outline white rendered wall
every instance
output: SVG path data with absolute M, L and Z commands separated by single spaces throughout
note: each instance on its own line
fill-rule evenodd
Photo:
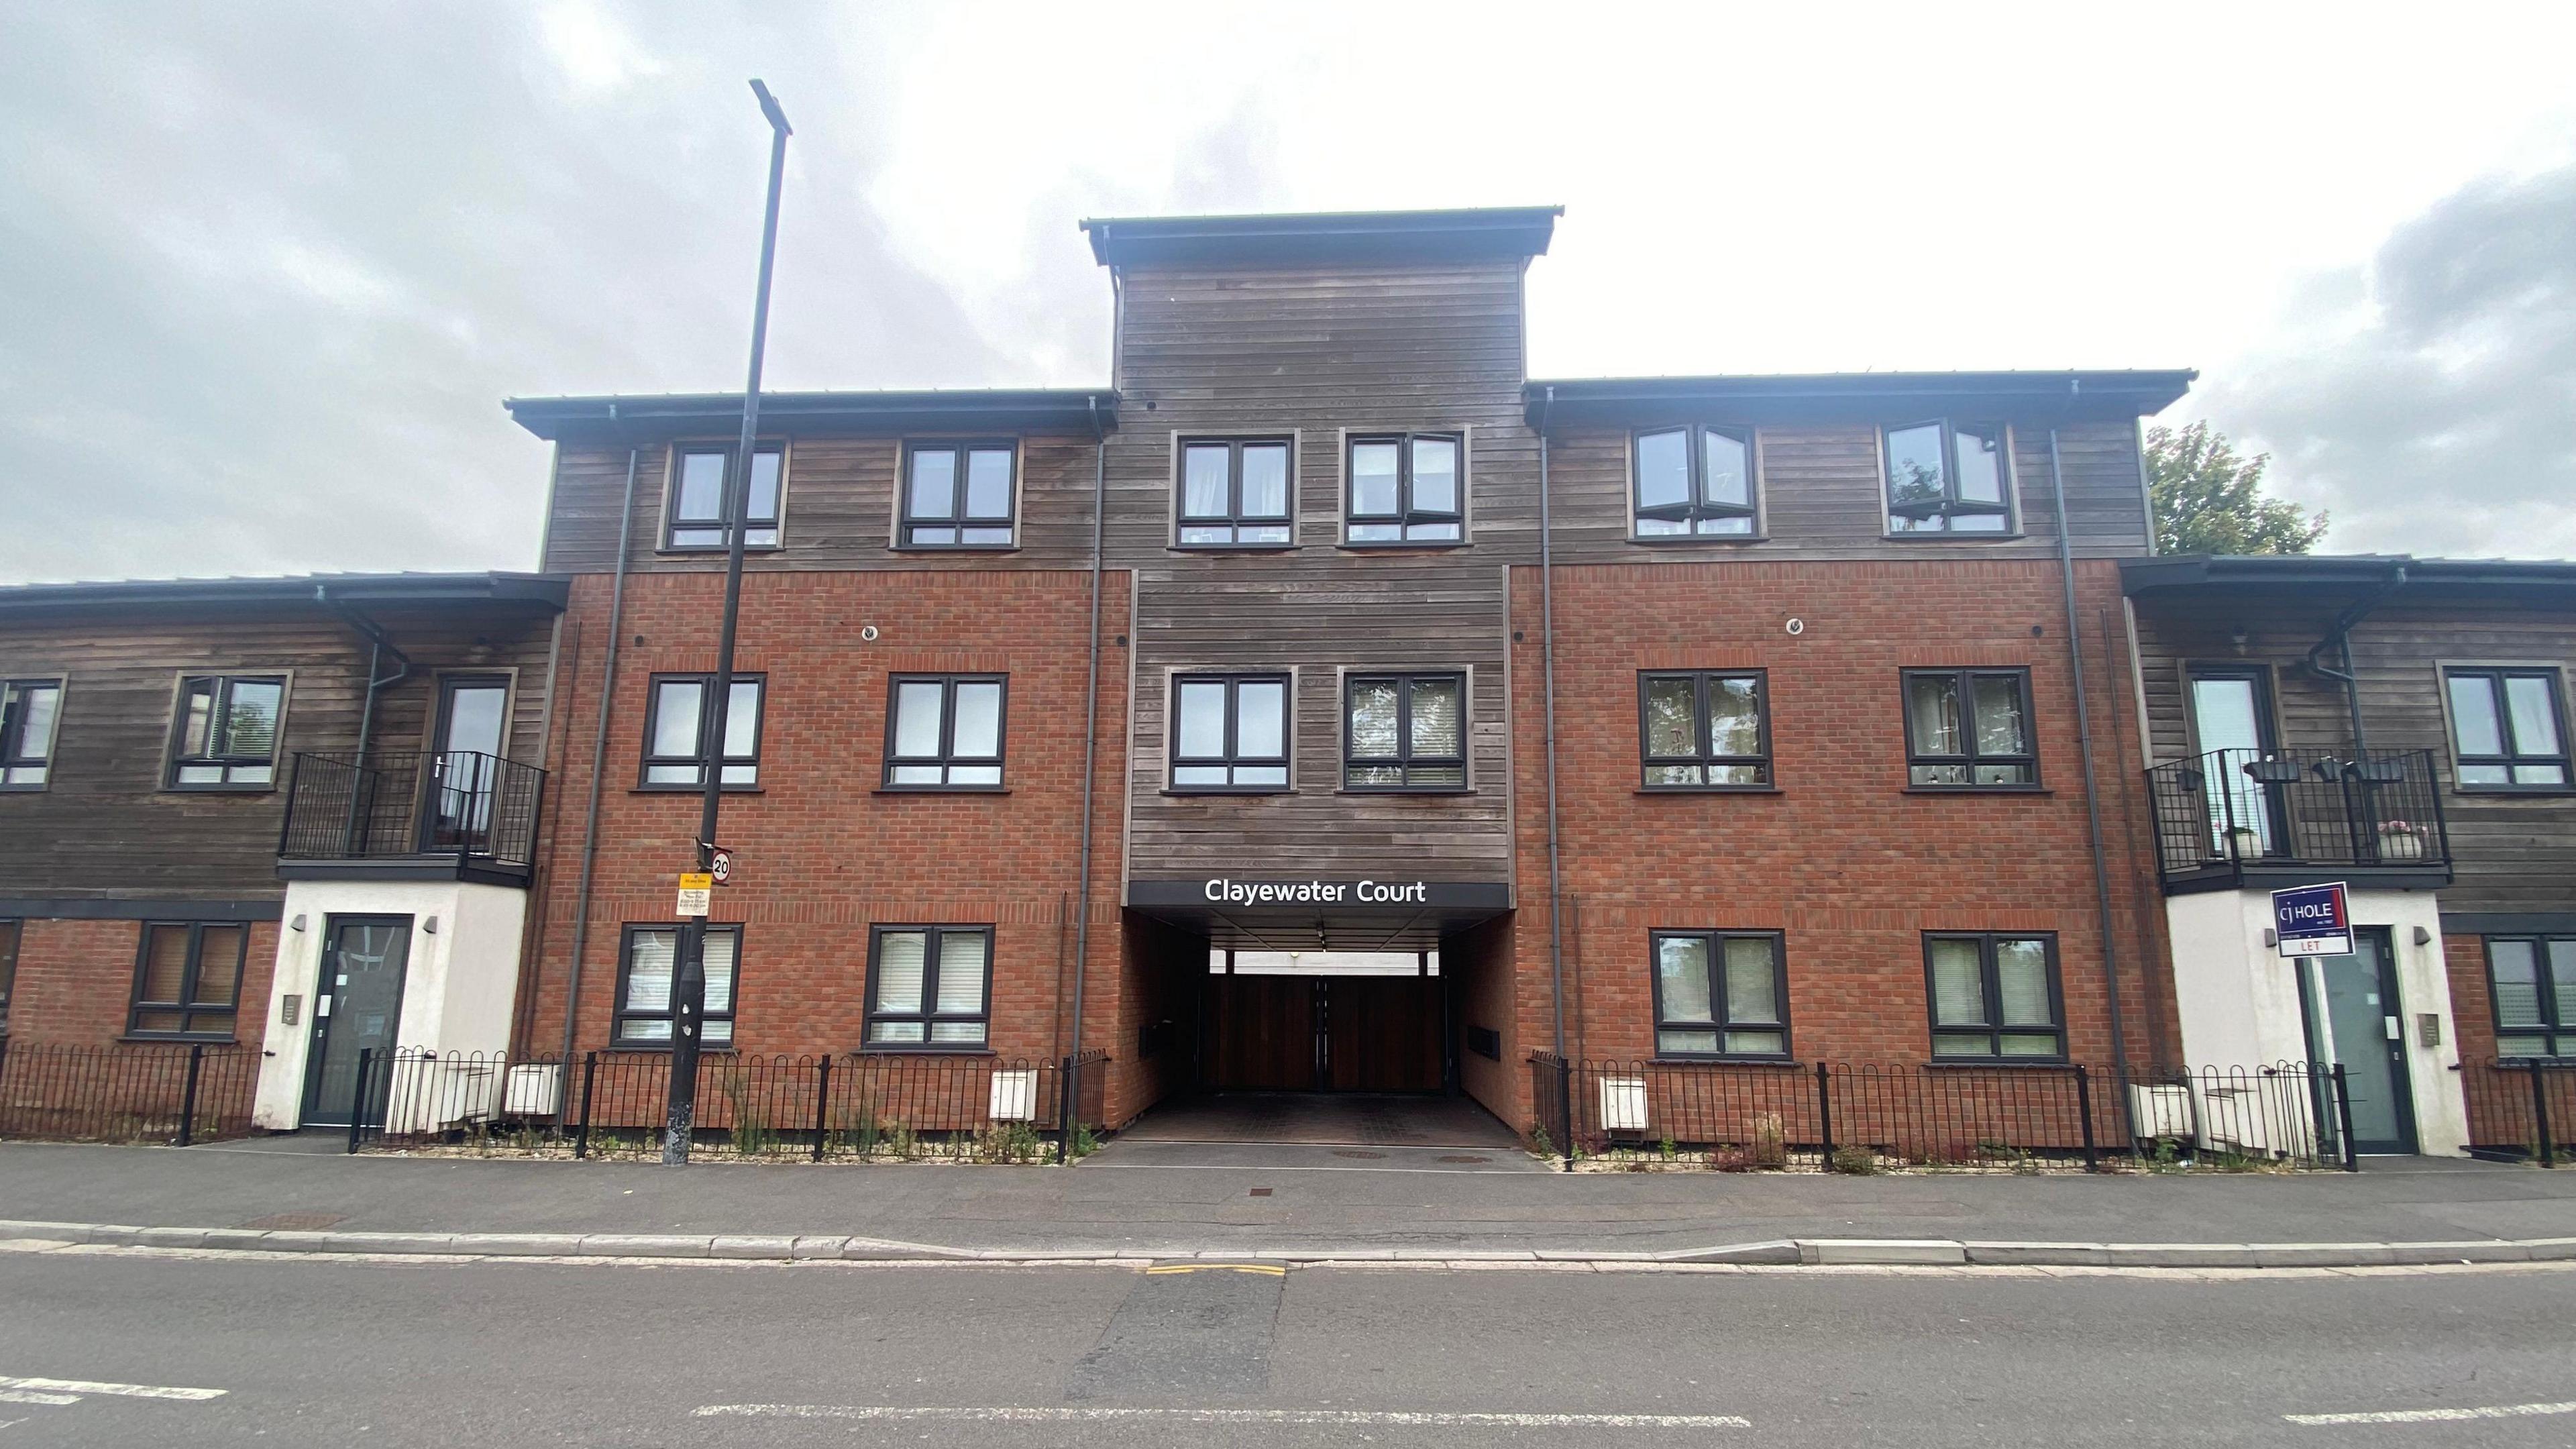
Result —
M 288 884 L 268 1012 L 264 1059 L 254 1104 L 254 1124 L 274 1130 L 291 1130 L 300 1124 L 321 955 L 333 916 L 409 916 L 413 923 L 394 1047 L 406 1050 L 495 1053 L 506 1051 L 517 978 L 526 893 L 513 888 L 448 881 L 293 881 Z M 300 998 L 296 1025 L 284 1024 L 285 998 Z M 305 929 L 292 929 L 300 916 Z M 434 918 L 436 930 L 422 929 Z
M 2185 1061 L 2193 1067 L 2258 1067 L 2266 1063 L 2309 1060 L 2295 965 L 2263 940 L 2272 923 L 2268 891 L 2215 891 L 2168 897 L 2167 911 Z M 2433 892 L 2351 890 L 2349 904 L 2354 925 L 2387 927 L 2394 947 L 2410 1089 L 2420 1150 L 2428 1155 L 2453 1155 L 2465 1148 L 2467 1128 L 2437 900 Z M 2440 1020 L 2440 1046 L 2424 1047 L 2417 1033 L 2417 1016 L 2427 1012 Z M 2418 928 L 2430 939 L 2418 945 Z

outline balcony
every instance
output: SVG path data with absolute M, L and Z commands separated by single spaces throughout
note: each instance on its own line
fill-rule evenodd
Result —
M 2162 883 L 2167 894 L 2226 889 L 2272 889 L 2339 878 L 2383 888 L 2430 888 L 2451 883 L 2452 863 L 2431 751 L 2381 752 L 2352 758 L 2316 751 L 2224 750 L 2147 771 Z
M 295 756 L 279 850 L 279 876 L 284 879 L 453 879 L 523 887 L 529 883 L 545 770 L 477 752 L 388 753 L 301 753 Z

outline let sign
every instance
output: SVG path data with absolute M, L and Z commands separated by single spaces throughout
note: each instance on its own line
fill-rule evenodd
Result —
M 2271 895 L 2279 956 L 2296 957 L 2349 954 L 2354 950 L 2345 883 L 2334 883 L 2273 891 Z

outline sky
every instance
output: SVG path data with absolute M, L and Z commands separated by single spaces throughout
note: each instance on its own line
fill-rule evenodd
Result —
M 744 81 L 763 76 L 794 120 L 766 377 L 771 389 L 1105 385 L 1110 292 L 1075 226 L 1083 216 L 1561 203 L 1556 243 L 1530 270 L 1530 370 L 1537 377 L 1883 369 L 2196 366 L 2202 381 L 2158 422 L 2206 421 L 2272 461 L 2274 491 L 2332 517 L 2327 550 L 2576 558 L 2576 85 L 2576 5 L 2378 11 L 2368 6 L 1812 6 L 615 4 L 604 1 L 67 5 L 0 1 L 0 581 L 535 566 L 549 452 L 501 411 L 506 396 L 740 389 L 768 135 Z

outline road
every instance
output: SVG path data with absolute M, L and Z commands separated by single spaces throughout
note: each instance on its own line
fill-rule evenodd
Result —
M 2019 1276 L 1988 1271 L 1711 1274 L 1385 1268 L 1159 1272 L 1099 1267 L 656 1266 L 0 1253 L 0 1445 L 803 1446 L 1485 1445 L 2244 1445 L 2537 1446 L 2576 1443 L 2576 1274 L 2539 1268 L 2368 1276 Z M 2309 1425 L 2287 1416 L 2439 1413 L 2514 1409 L 2503 1417 Z

